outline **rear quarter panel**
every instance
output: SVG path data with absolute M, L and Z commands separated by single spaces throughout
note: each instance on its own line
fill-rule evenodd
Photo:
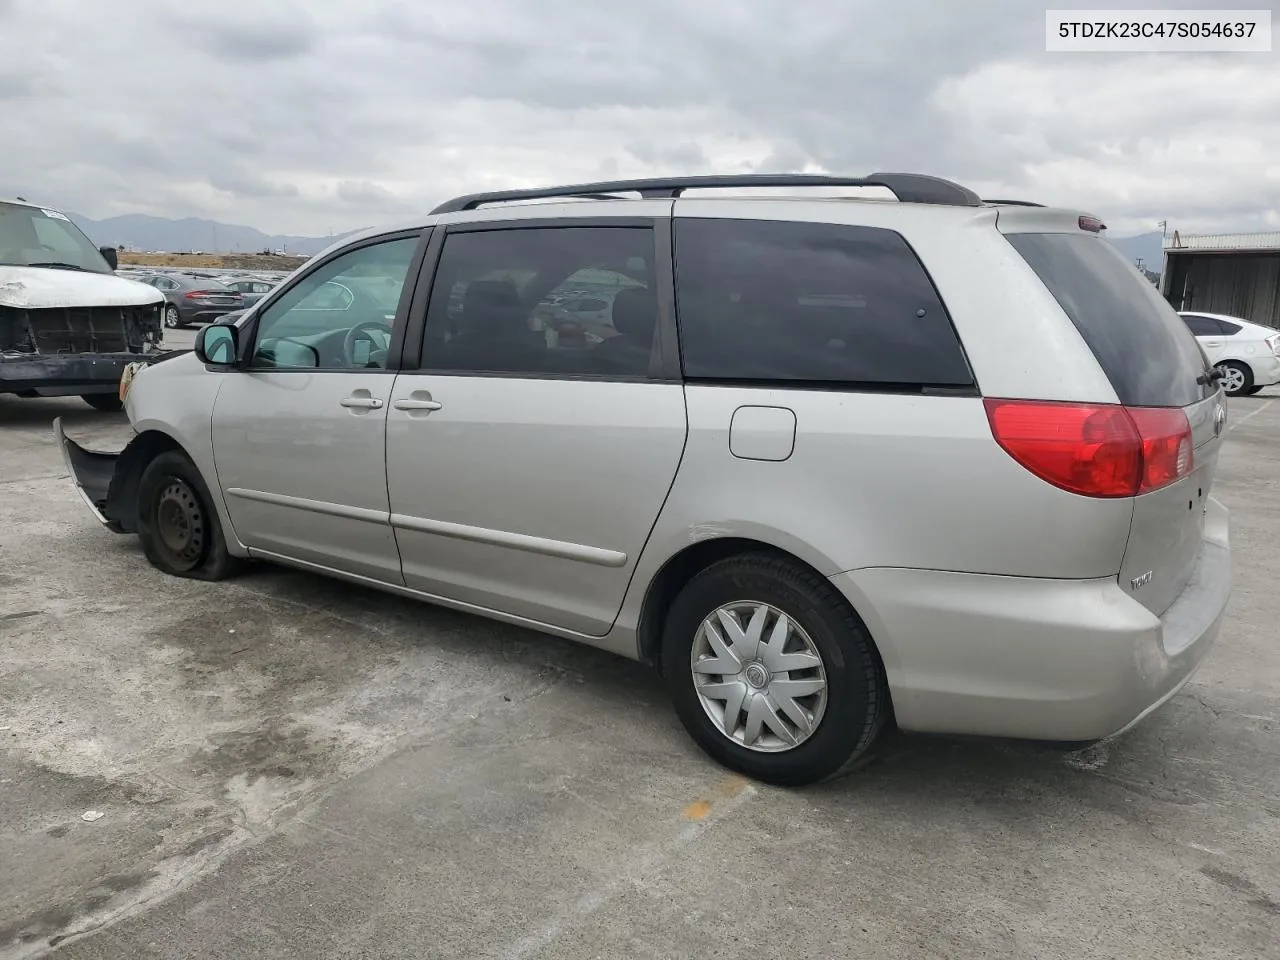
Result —
M 901 567 L 1046 578 L 1116 577 L 1131 526 L 1132 500 L 1091 500 L 1054 488 L 1017 465 L 994 441 L 980 398 L 909 396 L 845 392 L 686 385 L 689 437 L 677 478 L 636 571 L 619 627 L 634 628 L 647 584 L 667 560 L 686 546 L 712 538 L 750 538 L 792 553 L 825 576 L 869 567 Z M 781 462 L 740 459 L 730 451 L 729 434 L 734 412 L 741 406 L 779 406 L 795 411 L 796 435 L 792 456 Z

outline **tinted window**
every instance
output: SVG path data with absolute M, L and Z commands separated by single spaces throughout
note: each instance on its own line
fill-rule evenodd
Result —
M 279 368 L 374 369 L 385 367 L 396 308 L 417 243 L 416 236 L 356 248 L 329 261 L 301 279 L 263 312 L 259 321 L 252 366 Z
M 1111 244 L 1092 234 L 1008 234 L 1007 239 L 1035 271 L 1076 326 L 1110 380 L 1121 403 L 1134 406 L 1186 406 L 1209 395 L 1211 387 L 1195 382 L 1205 371 L 1204 353 L 1181 319 L 1142 275 Z
M 658 314 L 653 277 L 653 234 L 649 228 L 597 227 L 566 227 L 492 230 L 449 234 L 444 244 L 428 310 L 422 366 L 427 369 L 464 372 L 499 372 L 538 375 L 643 377 L 648 372 Z
M 1222 336 L 1222 330 L 1220 323 L 1212 318 L 1196 315 L 1183 315 L 1182 319 L 1195 336 Z
M 921 263 L 901 236 L 885 229 L 805 223 L 684 218 L 676 222 L 675 239 L 678 317 L 685 376 L 696 379 L 897 385 L 972 385 L 972 377 L 950 320 Z
M 1218 323 L 1222 329 L 1223 334 L 1229 336 L 1237 334 L 1243 329 L 1241 325 L 1227 321 L 1221 319 Z

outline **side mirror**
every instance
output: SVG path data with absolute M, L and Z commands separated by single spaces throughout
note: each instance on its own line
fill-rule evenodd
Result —
M 195 354 L 204 364 L 229 368 L 235 366 L 238 350 L 238 330 L 234 326 L 219 324 L 212 324 L 201 329 L 196 336 L 194 347 Z
M 118 268 L 118 256 L 116 248 L 112 247 L 100 247 L 99 251 L 113 272 Z

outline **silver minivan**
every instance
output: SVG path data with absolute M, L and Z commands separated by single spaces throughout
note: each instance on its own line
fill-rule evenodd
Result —
M 689 734 L 721 763 L 758 779 L 792 786 L 834 776 L 864 757 L 883 727 L 1087 743 L 1125 730 L 1179 691 L 1215 639 L 1231 587 L 1226 509 L 1210 496 L 1226 413 L 1221 390 L 1188 328 L 1085 214 L 981 198 L 962 186 L 920 175 L 879 174 L 859 179 L 806 176 L 703 177 L 583 185 L 458 197 L 408 225 L 351 236 L 314 258 L 236 322 L 202 329 L 192 352 L 134 372 L 125 402 L 136 436 L 119 455 L 82 450 L 55 425 L 78 489 L 102 523 L 138 537 L 150 562 L 175 576 L 222 579 L 251 559 L 283 563 L 566 637 L 657 665 Z M 609 303 L 609 317 L 588 322 L 555 308 L 567 295 Z M 898 202 L 830 195 L 870 185 L 890 189 Z M 786 195 L 741 195 L 755 187 L 786 188 Z

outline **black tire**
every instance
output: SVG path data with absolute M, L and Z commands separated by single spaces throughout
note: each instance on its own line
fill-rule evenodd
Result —
M 188 325 L 182 321 L 181 316 L 176 306 L 172 304 L 168 304 L 165 309 L 164 316 L 164 327 L 171 329 L 177 329 L 184 328 Z
M 156 456 L 143 470 L 139 483 L 137 510 L 137 530 L 145 555 L 154 566 L 166 573 L 180 577 L 211 581 L 223 579 L 236 573 L 242 566 L 242 560 L 229 554 L 217 514 L 207 488 L 198 470 L 186 455 L 179 451 L 166 451 Z
M 666 619 L 662 649 L 664 677 L 677 714 L 693 739 L 712 757 L 729 768 L 761 781 L 786 786 L 800 786 L 832 778 L 852 770 L 868 753 L 891 713 L 883 666 L 865 625 L 840 593 L 824 577 L 786 558 L 762 552 L 732 557 L 709 566 L 690 580 L 673 602 Z M 812 734 L 798 745 L 778 752 L 758 752 L 728 737 L 708 715 L 696 690 L 691 665 L 695 640 L 703 620 L 722 605 L 741 601 L 767 603 L 784 613 L 806 633 L 822 659 L 827 683 L 826 709 Z
M 1253 385 L 1241 391 L 1242 395 L 1254 395 L 1260 392 L 1265 387 L 1257 385 Z
M 82 394 L 80 398 L 93 409 L 104 412 L 117 412 L 123 410 L 123 403 L 117 393 Z
M 1254 379 L 1251 370 L 1246 364 L 1236 361 L 1226 361 L 1217 365 L 1221 368 L 1237 371 L 1243 376 L 1242 386 L 1234 390 L 1226 389 L 1224 384 L 1224 391 L 1227 396 L 1238 396 L 1247 394 L 1253 386 Z

